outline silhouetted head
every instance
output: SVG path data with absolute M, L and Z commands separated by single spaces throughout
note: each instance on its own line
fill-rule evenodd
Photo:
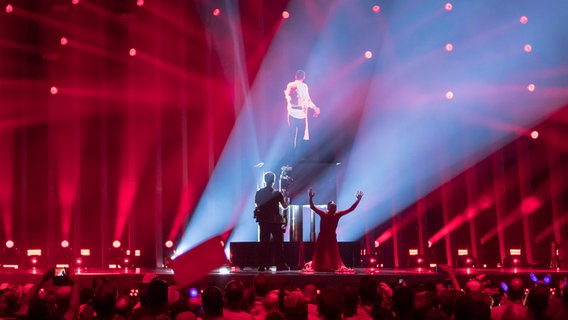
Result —
M 338 289 L 334 288 L 326 288 L 321 291 L 319 298 L 319 303 L 317 309 L 321 319 L 330 320 L 338 320 L 342 319 L 342 314 L 344 310 L 344 301 L 343 297 Z
M 300 69 L 295 72 L 295 79 L 301 81 L 305 80 L 306 75 L 304 71 Z
M 335 214 L 337 207 L 335 202 L 333 201 L 329 201 L 327 205 L 328 212 L 331 214 Z
M 244 296 L 244 290 L 245 288 L 242 282 L 237 280 L 232 280 L 226 285 L 225 289 L 224 296 L 227 302 L 227 303 L 232 304 L 243 304 L 242 303 Z
M 204 314 L 209 317 L 216 317 L 223 316 L 223 293 L 219 288 L 214 286 L 210 286 L 205 289 L 202 294 L 202 305 Z
M 275 174 L 273 172 L 269 171 L 264 174 L 264 180 L 266 184 L 267 185 L 269 186 L 273 184 L 275 180 Z
M 254 277 L 253 282 L 254 289 L 255 295 L 261 297 L 265 297 L 268 293 L 270 290 L 270 282 L 269 278 L 266 274 L 262 273 L 259 273 Z
M 526 304 L 529 311 L 534 315 L 544 315 L 548 307 L 549 303 L 549 297 L 550 293 L 548 287 L 542 285 L 538 285 L 530 290 L 528 295 Z
M 523 299 L 524 295 L 524 284 L 523 280 L 517 277 L 511 279 L 509 288 L 508 293 L 509 300 L 516 301 L 520 301 Z

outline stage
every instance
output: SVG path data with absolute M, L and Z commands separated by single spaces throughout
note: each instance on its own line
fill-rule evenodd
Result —
M 449 279 L 447 273 L 441 272 L 436 268 L 355 268 L 348 272 L 308 272 L 299 270 L 281 271 L 272 270 L 263 273 L 268 275 L 274 288 L 293 286 L 301 287 L 308 283 L 315 284 L 318 288 L 337 287 L 344 283 L 358 283 L 363 276 L 371 276 L 392 286 L 397 285 L 401 279 L 409 286 L 417 286 L 429 280 L 439 280 L 443 283 L 449 283 L 443 280 Z M 525 281 L 525 285 L 529 287 L 532 282 L 531 273 L 541 282 L 547 274 L 551 279 L 550 286 L 554 287 L 568 276 L 568 269 L 559 269 L 555 270 L 527 268 L 457 268 L 453 271 L 462 286 L 468 279 L 475 278 L 482 279 L 497 287 L 503 282 L 507 283 L 512 277 L 519 277 Z M 162 268 L 160 269 L 117 269 L 113 270 L 89 269 L 73 270 L 82 287 L 90 286 L 92 278 L 99 276 L 105 276 L 115 283 L 125 292 L 142 287 L 146 274 L 156 275 L 170 285 L 177 286 L 174 272 L 170 269 Z M 253 268 L 224 267 L 209 273 L 194 283 L 181 289 L 195 288 L 200 289 L 213 285 L 223 288 L 229 280 L 240 280 L 246 285 L 251 285 L 254 277 L 261 272 Z M 0 283 L 7 283 L 11 285 L 23 285 L 39 281 L 43 272 L 39 270 L 23 270 L 1 269 L 0 274 Z

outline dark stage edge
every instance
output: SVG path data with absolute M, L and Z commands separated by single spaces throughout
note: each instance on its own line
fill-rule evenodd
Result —
M 287 271 L 272 271 L 262 272 L 269 275 L 273 287 L 278 288 L 285 286 L 295 286 L 300 287 L 311 282 L 320 288 L 331 287 L 337 287 L 344 283 L 358 283 L 362 277 L 369 275 L 374 276 L 379 281 L 393 285 L 402 277 L 408 285 L 423 282 L 429 279 L 448 279 L 447 274 L 437 272 L 432 268 L 419 269 L 415 268 L 380 268 L 374 269 L 356 268 L 350 273 L 322 272 L 307 272 L 295 270 Z M 506 282 L 513 277 L 521 277 L 527 286 L 531 283 L 530 273 L 535 274 L 541 281 L 546 274 L 551 276 L 551 287 L 568 276 L 568 269 L 558 269 L 508 268 L 498 269 L 478 268 L 462 269 L 453 269 L 460 283 L 483 274 L 486 279 L 497 285 L 502 281 Z M 81 286 L 90 286 L 92 279 L 97 276 L 104 275 L 123 289 L 137 288 L 142 282 L 144 276 L 150 273 L 158 275 L 160 279 L 164 280 L 171 285 L 176 285 L 174 273 L 171 269 L 140 269 L 104 270 L 86 269 L 76 274 Z M 260 272 L 252 268 L 238 269 L 234 268 L 223 271 L 215 271 L 208 274 L 188 287 L 195 287 L 199 289 L 212 285 L 222 288 L 231 280 L 239 280 L 246 285 L 252 284 L 253 278 Z M 0 269 L 0 283 L 18 284 L 22 285 L 39 281 L 44 271 Z

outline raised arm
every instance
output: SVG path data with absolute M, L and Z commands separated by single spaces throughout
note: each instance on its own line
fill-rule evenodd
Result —
M 311 210 L 313 210 L 316 214 L 321 215 L 325 214 L 323 213 L 325 212 L 321 210 L 316 207 L 313 202 L 314 193 L 311 187 L 308 190 L 309 201 Z
M 80 288 L 78 279 L 74 273 L 69 275 L 72 284 L 71 291 L 71 296 L 68 308 L 64 315 L 63 320 L 73 320 L 78 319 L 80 303 L 80 294 L 81 288 Z
M 337 214 L 342 216 L 347 214 L 355 210 L 359 203 L 363 195 L 363 192 L 361 191 L 357 191 L 356 196 L 356 200 L 348 209 L 341 211 L 340 210 Z
M 52 268 L 45 271 L 40 280 L 32 286 L 24 296 L 21 303 L 20 308 L 17 315 L 27 315 L 29 307 L 39 298 L 39 293 L 44 284 L 51 280 L 54 276 L 54 269 Z

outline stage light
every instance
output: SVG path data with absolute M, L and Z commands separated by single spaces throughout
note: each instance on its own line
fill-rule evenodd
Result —
M 524 51 L 528 53 L 532 52 L 532 46 L 529 44 L 525 44 L 524 47 Z
M 366 59 L 371 59 L 373 57 L 373 53 L 371 51 L 367 50 L 364 55 Z
M 213 10 L 213 16 L 219 16 L 220 14 L 220 10 L 221 9 L 217 8 Z
M 522 201 L 521 207 L 521 211 L 523 215 L 527 215 L 532 213 L 542 206 L 542 201 L 541 203 L 540 199 L 535 196 L 530 196 Z
M 426 260 L 424 256 L 420 255 L 416 256 L 415 257 L 415 264 L 419 267 L 425 266 L 426 264 Z
M 87 268 L 90 255 L 90 249 L 80 249 L 79 252 L 79 256 L 75 256 L 75 257 L 72 262 L 73 266 L 77 268 Z
M 536 88 L 535 84 L 530 83 L 532 84 L 527 85 L 527 90 L 531 92 L 533 92 L 537 89 Z
M 469 254 L 465 255 L 458 256 L 457 263 L 457 267 L 462 268 L 475 268 L 477 265 L 477 259 L 471 255 Z
M 144 0 L 137 0 L 137 5 L 139 6 L 143 6 L 144 4 Z
M 455 94 L 451 91 L 447 91 L 445 95 L 446 99 L 451 100 L 453 99 L 454 95 Z
M 409 254 L 409 261 L 408 266 L 411 267 L 416 268 L 420 268 L 428 266 L 427 260 L 426 260 L 425 256 L 418 254 L 415 255 Z
M 131 48 L 129 51 L 129 55 L 133 57 L 136 56 L 137 52 L 135 48 Z
M 60 44 L 63 46 L 66 46 L 68 43 L 68 39 L 66 37 L 62 37 L 60 40 Z
M 4 268 L 9 268 L 18 269 L 20 261 L 18 248 L 15 247 L 15 243 L 11 240 L 7 240 L 9 241 L 6 241 L 6 247 L 2 249 L 1 255 L 0 256 L 0 260 L 2 264 L 1 266 Z
M 175 253 L 174 242 L 170 240 L 167 240 L 164 245 L 165 247 L 163 251 L 163 260 L 162 267 L 165 268 L 169 268 L 171 264 L 172 260 L 172 256 L 173 257 Z
M 451 2 L 450 4 L 449 2 L 445 4 L 445 10 L 447 11 L 451 11 L 453 10 L 453 6 Z
M 523 256 L 522 257 L 522 253 L 521 249 L 515 249 L 510 249 L 508 254 L 505 258 L 502 264 L 506 267 L 520 267 L 526 265 L 525 260 Z
M 138 297 L 139 295 L 139 290 L 137 289 L 131 289 L 129 294 L 131 298 L 132 297 Z
M 39 262 L 39 256 L 30 256 L 30 263 L 34 268 L 38 266 Z
M 469 254 L 469 250 L 467 249 L 458 249 L 458 256 L 465 256 Z
M 58 92 L 58 88 L 56 86 L 52 86 L 50 89 L 50 93 L 53 95 L 56 95 Z
M 374 243 L 374 247 L 377 248 L 381 245 L 380 244 L 379 241 L 375 240 Z
M 77 268 L 82 268 L 84 266 L 84 262 L 83 257 L 78 257 L 73 260 L 73 266 Z
M 380 266 L 378 256 L 374 254 L 371 254 L 362 256 L 360 261 L 361 263 L 361 267 L 366 268 L 379 268 Z
M 526 24 L 528 23 L 528 19 L 527 16 L 521 16 L 520 19 L 520 23 L 522 24 Z
M 452 50 L 454 49 L 453 44 L 449 43 L 448 43 L 445 46 L 445 50 L 448 52 L 454 51 Z
M 28 261 L 28 265 L 31 269 L 35 268 L 41 267 L 41 262 L 42 250 L 40 249 L 28 249 L 27 251 Z
M 408 258 L 408 267 L 423 267 L 427 265 L 425 257 L 419 253 L 418 249 L 409 249 L 408 252 L 409 257 Z
M 112 248 L 109 248 L 108 255 L 108 263 L 109 263 L 108 267 L 112 269 L 116 268 L 120 268 L 123 264 L 123 260 L 126 255 L 127 257 L 126 250 L 121 249 L 121 245 L 118 240 L 114 240 Z
M 539 132 L 535 130 L 533 131 L 532 131 L 530 135 L 531 135 L 531 138 L 536 140 L 536 138 L 537 140 L 539 136 Z
M 128 268 L 133 266 L 132 261 L 132 260 L 129 256 L 125 256 L 123 257 L 122 257 L 120 265 L 124 268 Z
M 381 8 L 380 7 L 379 5 L 374 5 L 372 8 L 373 12 L 378 13 L 379 13 Z
M 52 254 L 54 258 L 55 263 L 61 265 L 66 265 L 67 267 L 72 264 L 75 257 L 72 252 L 72 249 L 68 240 L 62 240 L 60 244 L 60 247 L 56 248 Z
M 40 249 L 28 249 L 27 251 L 27 255 L 30 256 L 41 256 L 42 254 L 42 250 Z
M 290 15 L 288 11 L 283 11 L 282 13 L 282 17 L 283 19 L 287 19 L 291 16 Z
M 13 6 L 11 4 L 7 4 L 9 5 L 6 5 L 5 9 L 6 13 L 11 13 L 13 10 Z

